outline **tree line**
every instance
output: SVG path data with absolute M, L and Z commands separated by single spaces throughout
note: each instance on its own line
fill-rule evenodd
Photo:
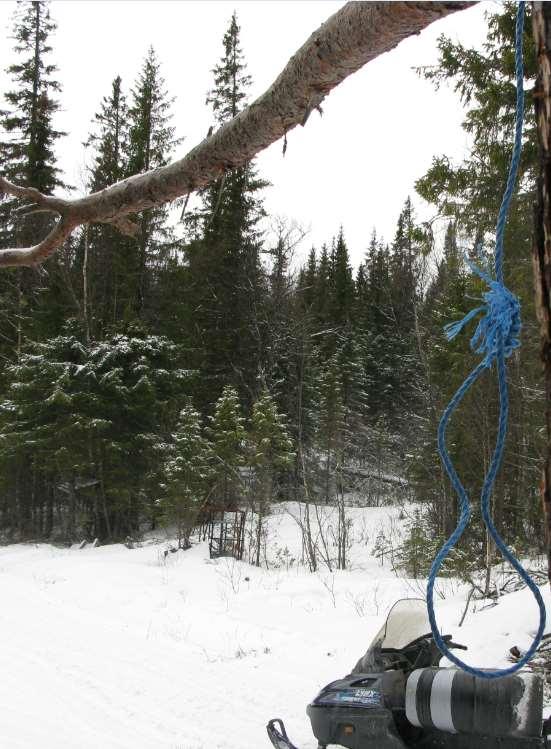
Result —
M 487 265 L 502 186 L 505 182 L 514 108 L 513 4 L 490 16 L 486 46 L 478 52 L 441 37 L 438 64 L 418 72 L 436 85 L 452 84 L 465 104 L 465 127 L 472 151 L 461 165 L 439 156 L 414 187 L 435 209 L 444 239 L 416 218 L 413 199 L 406 198 L 390 243 L 367 225 L 365 257 L 353 270 L 343 226 L 298 267 L 293 255 L 302 233 L 289 222 L 274 219 L 271 233 L 262 197 L 267 184 L 253 162 L 233 170 L 201 192 L 190 208 L 184 200 L 175 209 L 157 208 L 140 213 L 137 237 L 124 236 L 108 224 L 91 225 L 74 235 L 42 271 L 25 268 L 3 270 L 0 279 L 0 526 L 4 538 L 70 540 L 84 534 L 114 541 L 163 523 L 175 524 L 183 544 L 200 516 L 210 507 L 231 509 L 246 503 L 256 519 L 253 561 L 259 564 L 263 520 L 272 502 L 284 499 L 335 506 L 346 530 L 346 501 L 353 492 L 361 501 L 418 500 L 402 550 L 404 566 L 417 575 L 456 522 L 456 505 L 435 453 L 438 415 L 473 364 L 467 337 L 447 344 L 441 327 L 469 311 L 485 289 L 466 267 L 465 257 Z M 537 487 L 543 417 L 530 265 L 531 220 L 536 152 L 533 116 L 528 106 L 522 176 L 507 232 L 509 284 L 523 300 L 523 347 L 510 363 L 512 415 L 507 454 L 493 500 L 498 527 L 522 550 L 541 545 Z M 68 188 L 56 161 L 56 149 L 65 135 L 54 128 L 62 88 L 52 58 L 54 24 L 46 1 L 22 3 L 14 19 L 14 63 L 7 69 L 13 82 L 0 115 L 0 165 L 7 179 L 47 192 Z M 86 147 L 91 155 L 86 188 L 95 192 L 125 177 L 167 164 L 181 139 L 171 119 L 171 101 L 155 50 L 150 48 L 130 89 L 116 74 L 92 121 Z M 451 426 L 454 456 L 475 500 L 493 447 L 497 394 L 490 372 Z M 238 18 L 231 16 L 207 98 L 215 130 L 244 109 L 251 81 L 241 46 Z M 0 247 L 27 246 L 45 235 L 50 215 L 17 211 L 18 200 L 6 197 L 0 203 Z M 469 561 L 494 555 L 476 522 L 467 540 Z M 532 41 L 526 36 L 527 80 L 534 76 L 535 64 Z

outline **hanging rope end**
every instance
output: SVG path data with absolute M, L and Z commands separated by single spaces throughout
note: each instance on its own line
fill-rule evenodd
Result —
M 445 325 L 444 327 L 444 331 L 448 341 L 453 340 L 474 317 L 485 310 L 485 306 L 481 306 L 472 310 L 468 313 L 462 319 Z

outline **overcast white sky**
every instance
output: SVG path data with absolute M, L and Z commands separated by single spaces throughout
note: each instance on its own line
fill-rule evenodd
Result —
M 436 39 L 442 32 L 466 44 L 480 45 L 485 35 L 484 11 L 497 8 L 496 2 L 483 2 L 470 9 L 451 15 L 363 68 L 334 90 L 324 102 L 324 116 L 313 113 L 305 128 L 297 128 L 288 135 L 288 151 L 283 159 L 279 142 L 258 157 L 259 172 L 273 184 L 264 192 L 267 211 L 294 219 L 310 231 L 302 250 L 329 240 L 343 223 L 354 264 L 362 260 L 372 228 L 392 240 L 397 216 L 416 179 L 429 167 L 433 155 L 445 153 L 459 160 L 467 151 L 467 141 L 461 129 L 462 112 L 455 93 L 444 89 L 437 92 L 415 74 L 413 67 L 436 61 Z M 140 0 L 53 0 L 50 10 L 58 25 L 52 59 L 59 67 L 62 110 L 56 124 L 69 133 L 59 148 L 60 163 L 71 183 L 80 187 L 86 158 L 83 145 L 101 98 L 109 92 L 112 79 L 120 73 L 127 88 L 133 83 L 149 44 L 157 50 L 169 93 L 177 98 L 173 109 L 177 134 L 186 138 L 177 156 L 181 156 L 205 136 L 212 119 L 204 97 L 212 82 L 211 69 L 222 53 L 222 37 L 234 8 L 242 28 L 242 45 L 253 80 L 252 98 L 265 91 L 306 37 L 344 3 L 295 0 L 249 0 L 245 2 Z M 11 19 L 16 2 L 0 1 L 0 70 L 12 62 Z M 421 216 L 431 216 L 431 209 L 415 198 Z M 0 92 L 10 85 L 6 74 L 0 72 Z

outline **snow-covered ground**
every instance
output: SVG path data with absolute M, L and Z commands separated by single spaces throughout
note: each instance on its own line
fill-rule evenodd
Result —
M 265 570 L 224 559 L 210 561 L 206 544 L 163 557 L 163 541 L 131 550 L 121 545 L 82 549 L 61 549 L 46 545 L 15 545 L 0 548 L 0 746 L 12 749 L 249 749 L 268 747 L 264 726 L 270 717 L 283 717 L 292 740 L 305 749 L 315 749 L 304 707 L 322 685 L 348 672 L 366 648 L 395 599 L 423 596 L 424 582 L 400 579 L 370 555 L 379 528 L 398 523 L 396 508 L 353 509 L 355 539 L 351 571 L 312 574 L 286 559 L 299 556 L 300 540 L 297 524 L 283 508 L 270 519 L 271 555 L 280 560 L 279 568 Z M 497 607 L 468 615 L 462 629 L 456 627 L 465 606 L 467 590 L 451 580 L 439 587 L 444 597 L 438 601 L 438 616 L 443 628 L 469 647 L 468 660 L 481 666 L 505 666 L 508 649 L 514 644 L 526 648 L 537 623 L 537 610 L 526 590 L 503 597 Z

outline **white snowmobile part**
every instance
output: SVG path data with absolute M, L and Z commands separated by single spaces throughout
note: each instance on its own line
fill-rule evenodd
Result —
M 450 733 L 457 733 L 453 723 L 452 712 L 452 700 L 451 695 L 453 682 L 456 673 L 456 669 L 442 669 L 435 674 L 432 684 L 430 699 L 430 711 L 433 724 L 435 728 Z
M 407 681 L 405 702 L 406 708 L 406 717 L 411 724 L 419 728 L 423 727 L 418 717 L 416 704 L 417 688 L 418 682 L 423 672 L 423 669 L 414 670 Z
M 411 724 L 417 727 L 430 730 L 437 729 L 447 733 L 491 737 L 533 739 L 541 739 L 543 696 L 543 681 L 541 675 L 528 672 L 522 672 L 495 680 L 488 680 L 473 676 L 455 668 L 427 667 L 413 671 L 406 684 L 406 717 Z

